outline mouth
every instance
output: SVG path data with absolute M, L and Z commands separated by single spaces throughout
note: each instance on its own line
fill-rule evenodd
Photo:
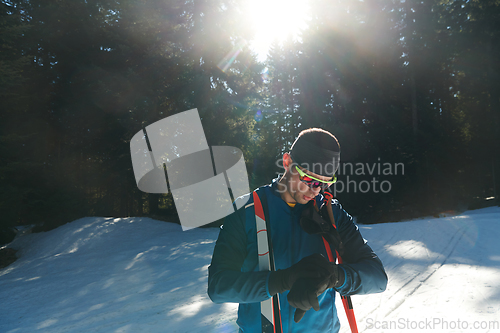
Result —
M 307 201 L 309 201 L 313 199 L 313 197 L 309 197 L 304 195 L 303 198 Z

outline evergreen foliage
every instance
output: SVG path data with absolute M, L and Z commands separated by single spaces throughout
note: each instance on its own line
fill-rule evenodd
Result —
M 0 2 L 0 90 L 2 121 L 0 125 L 0 212 L 2 229 L 25 224 L 44 223 L 43 229 L 49 229 L 76 218 L 89 215 L 122 216 L 148 215 L 171 220 L 176 218 L 171 195 L 150 195 L 140 192 L 136 186 L 129 153 L 129 141 L 142 127 L 179 112 L 198 107 L 209 145 L 229 145 L 239 147 L 244 153 L 252 189 L 266 183 L 280 171 L 280 158 L 303 128 L 321 127 L 337 135 L 342 148 L 342 163 L 354 168 L 340 171 L 339 178 L 346 186 L 348 177 L 356 183 L 389 180 L 392 188 L 388 193 L 338 190 L 337 195 L 348 211 L 369 222 L 403 219 L 451 209 L 462 209 L 477 201 L 498 195 L 500 174 L 500 88 L 498 55 L 500 46 L 500 3 L 494 0 L 476 1 L 384 1 L 310 0 L 311 18 L 299 39 L 274 44 L 265 63 L 259 63 L 248 46 L 252 36 L 242 0 L 122 0 L 67 0 L 51 2 L 36 0 L 12 0 Z M 385 165 L 404 164 L 404 175 L 362 175 L 358 165 Z

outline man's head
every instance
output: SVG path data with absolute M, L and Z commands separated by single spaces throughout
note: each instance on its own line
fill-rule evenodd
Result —
M 295 202 L 304 204 L 311 200 L 320 192 L 321 188 L 332 184 L 335 179 L 335 173 L 338 168 L 340 160 L 340 147 L 336 138 L 330 132 L 317 128 L 312 128 L 301 132 L 293 144 L 290 153 L 285 153 L 283 157 L 283 165 L 285 169 L 285 173 L 280 182 L 281 197 L 288 202 Z

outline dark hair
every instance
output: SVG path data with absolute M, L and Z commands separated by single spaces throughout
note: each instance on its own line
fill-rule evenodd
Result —
M 292 145 L 290 153 L 293 162 L 310 171 L 316 174 L 324 176 L 332 177 L 338 169 L 340 161 L 340 145 L 334 135 L 327 131 L 319 128 L 311 128 L 301 132 Z
M 336 137 L 331 133 L 327 131 L 320 128 L 310 128 L 300 132 L 293 145 L 292 144 L 292 148 L 298 140 L 305 140 L 311 143 L 320 148 L 337 152 L 340 152 L 340 146 L 338 141 Z

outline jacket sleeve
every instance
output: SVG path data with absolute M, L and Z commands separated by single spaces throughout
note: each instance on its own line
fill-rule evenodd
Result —
M 211 300 L 216 303 L 232 302 L 239 303 L 247 303 L 260 302 L 271 297 L 268 290 L 267 283 L 269 272 L 242 272 L 242 267 L 247 255 L 247 236 L 245 228 L 245 207 L 226 217 L 220 232 L 215 246 L 211 264 L 208 269 L 209 273 L 208 282 L 208 294 Z
M 371 248 L 363 238 L 358 228 L 354 223 L 352 218 L 341 206 L 337 201 L 333 203 L 333 211 L 337 227 L 345 248 L 342 267 L 346 274 L 345 283 L 337 289 L 341 295 L 350 295 L 376 293 L 384 291 L 387 285 L 387 276 L 381 261 Z

